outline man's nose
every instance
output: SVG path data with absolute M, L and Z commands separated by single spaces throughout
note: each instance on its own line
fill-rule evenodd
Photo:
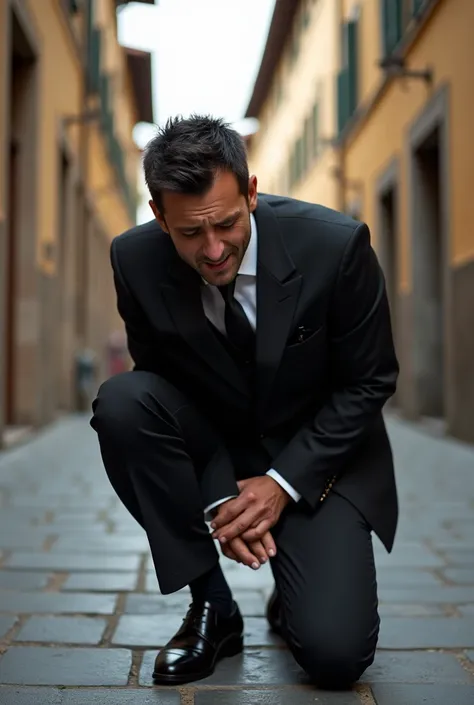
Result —
M 211 235 L 206 238 L 206 242 L 204 246 L 204 253 L 207 259 L 214 261 L 219 261 L 222 257 L 225 247 L 223 242 L 219 238 L 214 235 Z

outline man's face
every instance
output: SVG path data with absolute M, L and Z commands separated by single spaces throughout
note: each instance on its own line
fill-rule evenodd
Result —
M 164 217 L 151 200 L 150 205 L 161 227 L 168 232 L 179 256 L 199 273 L 208 283 L 221 286 L 229 283 L 235 278 L 250 240 L 251 230 L 250 213 L 255 210 L 257 203 L 257 182 L 255 176 L 249 179 L 248 201 L 239 191 L 238 183 L 234 175 L 228 172 L 218 172 L 212 186 L 206 194 L 199 196 L 167 192 L 163 194 Z

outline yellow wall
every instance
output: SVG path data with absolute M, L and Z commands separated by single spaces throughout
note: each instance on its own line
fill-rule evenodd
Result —
M 58 149 L 61 130 L 61 118 L 67 115 L 77 115 L 84 111 L 82 91 L 82 72 L 79 56 L 65 18 L 61 0 L 27 0 L 27 9 L 36 28 L 40 44 L 40 54 L 39 58 L 38 145 L 37 163 L 41 173 L 38 183 L 38 263 L 45 273 L 54 273 L 54 263 L 41 260 L 44 242 L 54 243 L 57 237 Z M 107 30 L 103 44 L 105 69 L 113 70 L 116 80 L 114 115 L 118 135 L 127 155 L 128 177 L 136 180 L 137 149 L 130 138 L 135 118 L 135 106 L 128 79 L 125 52 L 117 42 L 115 17 L 115 3 L 111 0 L 97 0 L 96 20 Z M 112 237 L 132 224 L 113 168 L 109 161 L 102 132 L 98 123 L 89 127 L 89 170 L 87 178 L 88 191 L 96 207 L 98 217 L 108 237 Z M 67 129 L 67 137 L 78 159 L 78 130 L 73 127 Z
M 328 140 L 335 136 L 335 111 L 334 76 L 338 68 L 339 55 L 338 34 L 339 21 L 338 4 L 335 0 L 307 0 L 300 4 L 300 12 L 309 11 L 309 25 L 301 27 L 301 14 L 297 13 L 294 32 L 298 33 L 298 54 L 295 61 L 291 61 L 291 47 L 293 36 L 289 37 L 288 43 L 275 73 L 272 86 L 259 118 L 261 124 L 259 132 L 252 139 L 249 154 L 249 162 L 252 173 L 257 175 L 261 190 L 283 194 L 288 192 L 288 177 L 290 153 L 303 128 L 305 120 L 312 110 L 315 101 L 319 99 L 319 136 Z M 322 148 L 320 157 L 316 160 L 307 173 L 291 190 L 292 196 L 335 207 L 337 200 L 337 185 L 331 173 L 331 166 L 336 162 L 331 149 Z M 279 91 L 282 98 L 278 102 Z
M 57 233 L 58 153 L 58 142 L 61 117 L 79 112 L 81 96 L 80 90 L 81 80 L 79 59 L 75 51 L 64 20 L 61 15 L 62 10 L 56 0 L 46 0 L 41 3 L 28 0 L 27 7 L 36 29 L 40 44 L 40 55 L 38 63 L 39 90 L 38 111 L 38 143 L 37 164 L 42 176 L 38 180 L 37 209 L 38 207 L 37 252 L 39 266 L 48 267 L 49 263 L 44 263 L 41 256 L 43 243 L 55 242 Z
M 474 202 L 471 192 L 474 181 L 474 150 L 470 136 L 474 119 L 474 98 L 472 72 L 474 61 L 474 47 L 471 29 L 474 24 L 474 3 L 470 0 L 446 0 L 441 3 L 408 55 L 408 66 L 414 69 L 422 69 L 429 65 L 434 70 L 434 82 L 431 90 L 421 81 L 402 82 L 401 78 L 393 81 L 366 121 L 348 142 L 346 154 L 347 178 L 363 181 L 363 216 L 370 226 L 375 227 L 376 192 L 375 187 L 377 178 L 386 168 L 394 156 L 399 157 L 401 178 L 400 203 L 401 289 L 407 291 L 410 287 L 410 261 L 407 180 L 408 167 L 407 132 L 433 94 L 442 85 L 449 84 L 450 102 L 449 126 L 450 198 L 449 210 L 450 224 L 450 260 L 453 265 L 474 258 L 474 238 L 470 224 L 474 215 Z M 367 5 L 371 5 L 374 0 L 368 0 Z M 363 26 L 361 34 L 367 33 Z M 370 48 L 367 53 L 374 54 Z

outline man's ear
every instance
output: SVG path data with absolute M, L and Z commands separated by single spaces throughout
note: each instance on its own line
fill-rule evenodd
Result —
M 166 232 L 169 232 L 164 218 L 156 205 L 153 200 L 150 200 L 149 203 L 155 218 L 159 224 L 162 229 Z
M 250 212 L 254 212 L 257 206 L 258 197 L 257 186 L 257 178 L 255 175 L 251 175 L 249 179 L 248 199 Z

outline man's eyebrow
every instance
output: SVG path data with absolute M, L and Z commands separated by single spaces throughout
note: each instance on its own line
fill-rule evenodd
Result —
M 240 209 L 232 213 L 226 215 L 220 220 L 212 221 L 212 224 L 217 226 L 229 224 L 233 222 L 239 218 L 242 214 L 242 210 Z M 197 230 L 202 227 L 203 223 L 201 222 L 196 222 L 195 224 L 181 225 L 176 226 L 177 229 L 181 231 L 193 231 Z
M 241 209 L 238 210 L 228 215 L 227 215 L 223 218 L 220 220 L 216 221 L 215 225 L 225 225 L 229 223 L 231 223 L 236 220 L 240 217 L 242 213 Z

